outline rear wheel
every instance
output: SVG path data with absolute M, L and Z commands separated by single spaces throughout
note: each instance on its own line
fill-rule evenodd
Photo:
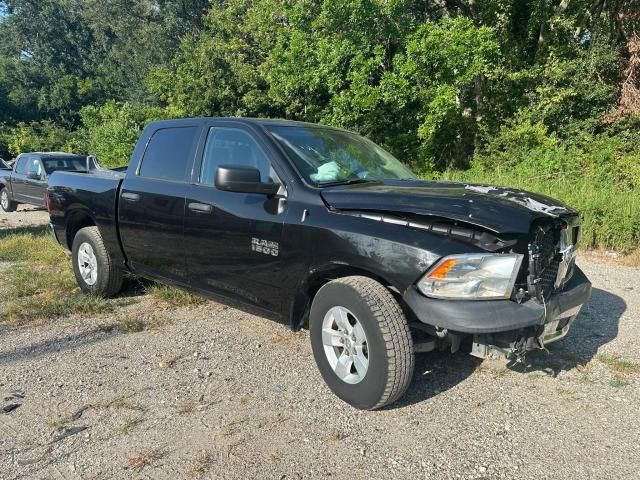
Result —
M 326 383 L 338 397 L 357 408 L 371 410 L 380 408 L 397 400 L 404 394 L 412 379 L 414 367 L 413 345 L 408 323 L 400 306 L 389 291 L 381 284 L 367 277 L 353 276 L 332 281 L 321 288 L 314 298 L 310 315 L 310 327 L 311 341 L 315 360 Z
M 103 240 L 97 227 L 93 226 L 83 228 L 77 233 L 73 241 L 72 254 L 74 273 L 78 284 L 83 292 L 105 297 L 110 297 L 115 295 L 121 290 L 123 282 L 123 271 L 115 266 L 104 245 Z
M 17 208 L 18 204 L 10 199 L 8 191 L 6 187 L 0 188 L 0 206 L 2 210 L 9 213 L 14 212 Z

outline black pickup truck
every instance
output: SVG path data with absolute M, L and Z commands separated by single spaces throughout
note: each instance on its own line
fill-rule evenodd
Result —
M 571 208 L 549 198 L 507 188 L 421 180 L 381 147 L 353 133 L 323 126 L 285 121 L 240 119 L 185 119 L 151 123 L 144 129 L 126 171 L 56 172 L 50 179 L 46 203 L 50 212 L 52 234 L 71 254 L 77 282 L 85 292 L 108 296 L 118 294 L 125 271 L 167 283 L 282 321 L 297 329 L 308 324 L 315 360 L 326 383 L 341 398 L 357 408 L 376 409 L 399 399 L 413 377 L 414 353 L 437 349 L 466 350 L 480 358 L 495 354 L 518 356 L 563 337 L 592 291 L 589 281 L 575 263 L 575 249 L 580 236 L 579 214 Z
M 44 197 L 48 178 L 54 171 L 61 170 L 69 171 L 74 170 L 86 170 L 89 157 L 59 152 L 35 152 L 19 154 L 12 167 L 0 164 L 0 207 L 6 212 L 14 212 L 19 204 L 29 204 L 44 207 Z

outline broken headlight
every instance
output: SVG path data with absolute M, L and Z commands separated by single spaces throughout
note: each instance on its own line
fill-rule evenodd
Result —
M 444 257 L 431 268 L 418 282 L 418 289 L 424 294 L 430 297 L 449 299 L 505 299 L 510 297 L 523 259 L 523 255 L 515 254 L 463 254 Z

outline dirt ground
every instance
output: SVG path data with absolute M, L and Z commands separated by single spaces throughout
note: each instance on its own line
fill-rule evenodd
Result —
M 212 478 L 231 479 L 369 478 L 562 479 L 638 478 L 640 434 L 640 269 L 589 260 L 579 262 L 594 284 L 594 295 L 565 339 L 528 359 L 528 364 L 508 367 L 503 361 L 481 361 L 469 356 L 440 353 L 419 354 L 411 388 L 399 404 L 377 412 L 360 412 L 337 400 L 323 383 L 313 361 L 307 331 L 294 334 L 284 326 L 211 302 L 195 307 L 172 308 L 147 296 L 132 296 L 130 304 L 111 316 L 63 318 L 36 326 L 8 328 L 0 333 L 0 406 L 21 405 L 9 413 L 0 415 L 0 479 Z M 22 224 L 46 221 L 43 212 L 22 213 Z M 8 225 L 4 214 L 0 226 Z
M 17 211 L 12 213 L 8 214 L 0 210 L 0 229 L 26 227 L 40 225 L 45 225 L 48 223 L 49 219 L 47 211 L 43 208 L 27 205 L 19 205 Z

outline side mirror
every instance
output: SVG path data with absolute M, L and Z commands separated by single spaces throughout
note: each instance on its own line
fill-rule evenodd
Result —
M 36 172 L 28 172 L 27 174 L 27 178 L 31 180 L 42 180 L 42 176 Z
M 216 169 L 215 182 L 216 188 L 226 191 L 242 193 L 256 193 L 271 196 L 276 195 L 280 188 L 280 184 L 274 183 L 265 183 L 261 182 L 259 169 L 253 167 L 237 166 L 221 166 Z

